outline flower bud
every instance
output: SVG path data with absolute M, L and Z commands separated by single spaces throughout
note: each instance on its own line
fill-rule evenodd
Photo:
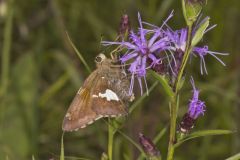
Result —
M 160 156 L 160 152 L 156 147 L 152 141 L 152 140 L 148 138 L 141 133 L 139 133 L 139 142 L 141 145 L 145 153 L 149 156 L 154 157 L 158 157 Z
M 195 86 L 193 78 L 191 76 L 191 82 L 193 89 L 193 95 L 191 100 L 190 101 L 188 111 L 183 117 L 181 122 L 179 126 L 179 131 L 185 134 L 189 132 L 194 126 L 194 124 L 196 120 L 200 115 L 204 115 L 205 109 L 206 107 L 205 102 L 200 100 L 199 97 L 199 91 Z
M 129 16 L 127 14 L 123 14 L 125 15 L 122 15 L 119 28 L 119 33 L 118 33 L 121 38 L 124 39 L 127 35 L 128 37 L 128 34 L 130 30 L 130 23 Z

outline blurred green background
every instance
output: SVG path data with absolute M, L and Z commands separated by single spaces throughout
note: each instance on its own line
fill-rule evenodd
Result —
M 105 40 L 115 40 L 121 15 L 126 13 L 130 16 L 132 27 L 136 29 L 137 19 L 137 12 L 140 11 L 143 20 L 158 25 L 174 8 L 175 16 L 169 23 L 175 30 L 185 26 L 181 10 L 181 2 L 170 0 L 71 0 L 28 0 L 24 1 L 10 0 L 0 0 L 0 51 L 1 75 L 0 110 L 0 160 L 4 159 L 8 156 L 10 160 L 22 160 L 31 159 L 32 155 L 37 159 L 59 159 L 61 136 L 62 132 L 61 127 L 62 120 L 70 102 L 86 77 L 88 73 L 78 58 L 68 41 L 65 32 L 67 31 L 75 44 L 92 69 L 95 69 L 94 57 L 104 49 L 100 44 L 101 38 Z M 219 25 L 206 35 L 201 43 L 207 43 L 211 51 L 229 52 L 230 56 L 222 57 L 228 67 L 223 67 L 212 57 L 207 57 L 207 67 L 210 75 L 200 76 L 199 59 L 194 59 L 188 67 L 187 76 L 194 75 L 197 86 L 201 89 L 201 99 L 206 100 L 207 111 L 204 117 L 200 118 L 194 130 L 209 129 L 228 129 L 238 131 L 236 134 L 201 138 L 186 143 L 176 150 L 176 160 L 188 160 L 192 159 L 203 160 L 221 160 L 240 152 L 240 138 L 239 134 L 240 122 L 240 7 L 240 0 L 209 0 L 208 4 L 203 11 L 203 15 L 211 16 L 211 23 Z M 169 118 L 168 111 L 168 100 L 159 84 L 151 94 L 140 103 L 135 111 L 127 117 L 126 122 L 122 130 L 134 140 L 138 141 L 138 133 L 141 132 L 151 138 L 155 137 L 160 130 L 168 125 Z M 64 138 L 65 156 L 85 157 L 92 159 L 100 159 L 101 154 L 107 151 L 107 125 L 101 120 L 83 130 L 71 133 L 66 133 Z M 114 160 L 136 159 L 139 154 L 138 150 L 119 134 L 117 134 L 114 143 Z M 179 118 L 187 111 L 187 103 L 191 96 L 190 87 L 187 83 L 182 90 L 179 114 Z M 157 144 L 163 156 L 166 157 L 168 136 L 168 131 Z

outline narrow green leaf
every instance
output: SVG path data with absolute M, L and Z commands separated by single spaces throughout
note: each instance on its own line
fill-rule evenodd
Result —
M 193 46 L 197 45 L 197 44 L 203 37 L 205 31 L 209 25 L 209 22 L 210 18 L 208 17 L 206 17 L 203 22 L 199 25 L 199 27 L 193 37 L 191 45 Z
M 71 39 L 67 32 L 66 33 L 67 37 L 69 42 L 70 43 L 74 50 L 77 54 L 79 58 L 82 62 L 89 73 L 91 73 L 91 70 L 87 63 L 83 57 L 74 44 Z
M 232 156 L 226 159 L 227 160 L 240 160 L 240 153 L 237 154 Z
M 150 71 L 150 74 L 154 77 L 160 82 L 164 89 L 167 95 L 171 98 L 175 97 L 174 96 L 174 92 L 173 92 L 171 87 L 169 85 L 167 80 L 164 76 L 160 75 L 157 73 L 153 71 Z
M 33 154 L 32 156 L 32 160 L 35 160 L 35 158 Z
M 202 130 L 204 131 L 200 131 L 194 132 L 186 136 L 174 145 L 174 147 L 178 147 L 179 146 L 183 143 L 189 140 L 200 137 L 208 136 L 217 135 L 221 135 L 230 134 L 234 133 L 234 131 L 228 130 Z
M 60 160 L 64 160 L 65 159 L 64 154 L 64 144 L 63 140 L 64 136 L 64 134 L 63 132 L 61 139 L 61 147 Z
M 167 126 L 163 128 L 156 136 L 153 140 L 154 144 L 157 144 L 159 141 L 165 134 L 167 130 L 168 126 Z

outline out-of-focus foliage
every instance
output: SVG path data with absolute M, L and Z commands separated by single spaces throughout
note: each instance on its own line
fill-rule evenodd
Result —
M 137 20 L 137 12 L 140 11 L 143 19 L 154 24 L 160 25 L 163 19 L 174 9 L 176 16 L 168 23 L 176 29 L 181 28 L 185 24 L 181 9 L 181 2 L 170 0 L 123 0 L 119 1 L 103 0 L 73 0 L 69 1 L 59 0 L 24 1 L 10 0 L 0 0 L 0 44 L 1 78 L 0 107 L 0 160 L 7 157 L 11 160 L 31 159 L 32 155 L 37 159 L 59 159 L 62 133 L 61 124 L 68 105 L 88 74 L 87 70 L 77 57 L 66 36 L 66 30 L 76 46 L 92 69 L 94 69 L 94 57 L 104 50 L 100 43 L 101 39 L 110 40 L 115 39 L 121 14 L 126 13 L 130 15 L 132 27 L 136 26 Z M 206 100 L 207 110 L 206 115 L 199 120 L 195 130 L 206 129 L 223 129 L 236 130 L 238 134 L 200 138 L 194 141 L 190 141 L 177 148 L 176 155 L 178 160 L 194 159 L 205 160 L 209 159 L 214 160 L 224 159 L 240 152 L 240 139 L 239 134 L 240 122 L 240 30 L 240 2 L 236 0 L 221 0 L 213 1 L 209 0 L 207 5 L 204 9 L 204 15 L 210 15 L 212 24 L 218 24 L 218 26 L 204 37 L 203 41 L 207 41 L 211 50 L 229 52 L 230 56 L 223 58 L 228 67 L 223 67 L 212 58 L 208 57 L 207 64 L 209 75 L 200 77 L 199 61 L 193 58 L 191 63 L 188 67 L 188 75 L 194 75 L 197 86 L 201 89 L 201 99 Z M 168 125 L 168 101 L 166 95 L 159 95 L 158 91 L 164 88 L 158 87 L 152 92 L 150 96 L 143 100 L 134 111 L 126 119 L 126 123 L 122 131 L 128 134 L 132 139 L 137 141 L 138 132 L 142 132 L 149 137 L 155 137 L 162 129 Z M 101 120 L 83 130 L 71 133 L 65 133 L 64 140 L 65 156 L 86 157 L 90 159 L 100 159 L 103 152 L 107 152 L 107 125 Z M 114 160 L 135 159 L 139 156 L 139 151 L 118 133 L 114 142 Z M 182 95 L 179 111 L 180 117 L 185 113 L 190 95 L 190 86 L 185 85 Z M 164 158 L 167 148 L 167 132 L 157 144 Z

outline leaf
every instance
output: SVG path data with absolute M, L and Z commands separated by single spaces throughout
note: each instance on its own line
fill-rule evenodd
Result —
M 208 17 L 206 17 L 200 24 L 198 27 L 197 31 L 196 32 L 193 37 L 191 45 L 193 46 L 197 45 L 197 44 L 203 37 L 204 33 L 209 25 L 209 22 L 210 18 Z
M 240 158 L 240 153 L 237 154 L 232 156 L 226 159 L 227 160 L 239 160 Z
M 167 126 L 163 128 L 156 136 L 153 140 L 154 144 L 157 144 L 162 137 L 164 136 L 167 131 L 168 126 Z
M 160 82 L 164 89 L 167 95 L 171 98 L 175 97 L 174 96 L 174 92 L 173 92 L 171 87 L 169 86 L 168 81 L 164 76 L 160 75 L 157 73 L 153 71 L 150 71 L 150 74 L 154 77 Z
M 234 133 L 234 131 L 228 130 L 202 130 L 204 131 L 200 131 L 194 132 L 186 136 L 174 145 L 174 147 L 178 147 L 179 146 L 183 143 L 189 140 L 200 137 L 208 136 L 217 135 L 221 135 L 230 134 Z

